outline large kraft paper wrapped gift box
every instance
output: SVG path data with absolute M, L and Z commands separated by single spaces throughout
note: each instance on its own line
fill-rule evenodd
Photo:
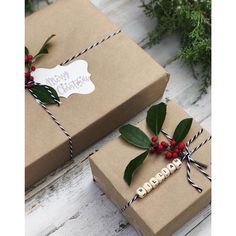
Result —
M 150 192 L 147 196 L 134 202 L 123 213 L 127 219 L 135 228 L 140 235 L 151 236 L 170 236 L 179 228 L 210 203 L 211 197 L 211 186 L 210 181 L 192 166 L 191 169 L 191 178 L 203 189 L 202 193 L 197 192 L 188 182 L 186 176 L 186 166 L 184 162 L 182 167 L 156 188 Z M 108 144 L 91 156 L 90 161 L 93 176 L 95 181 L 98 185 L 115 204 L 118 208 L 122 208 L 126 203 L 132 199 L 138 187 L 140 187 L 152 177 L 156 175 L 161 169 L 167 165 L 170 161 L 165 159 L 164 155 L 158 156 L 154 154 L 149 156 L 139 168 L 134 175 L 131 185 L 127 185 L 123 178 L 124 171 L 128 163 L 134 158 L 144 151 L 127 143 L 119 137 Z M 167 114 L 163 129 L 172 135 L 177 125 L 181 120 L 190 117 L 184 110 L 172 101 L 167 104 Z M 211 163 L 211 144 L 209 142 L 192 155 L 193 159 L 199 161 L 208 165 L 207 172 L 210 175 Z M 203 133 L 190 146 L 190 150 L 202 142 L 210 136 L 205 129 Z M 189 139 L 200 130 L 200 126 L 197 122 L 193 121 L 192 127 L 185 141 Z M 146 121 L 142 121 L 137 126 L 143 130 L 147 134 L 151 135 L 146 126 Z M 166 140 L 161 134 L 158 140 Z
M 95 85 L 95 91 L 87 95 L 75 94 L 66 99 L 61 99 L 62 103 L 60 107 L 54 105 L 48 107 L 52 114 L 57 118 L 72 137 L 73 141 L 74 155 L 78 153 L 120 125 L 163 95 L 169 76 L 167 72 L 122 32 L 88 51 L 78 58 L 88 61 L 88 70 L 91 75 L 91 79 Z M 26 45 L 29 49 L 31 54 L 35 55 L 46 39 L 52 34 L 57 34 L 51 41 L 51 46 L 48 54 L 42 57 L 36 64 L 36 68 L 51 68 L 65 61 L 84 49 L 119 30 L 119 28 L 113 24 L 87 0 L 60 0 L 26 18 Z M 25 105 L 26 146 L 25 177 L 25 183 L 27 188 L 63 164 L 70 159 L 68 143 L 68 139 L 51 118 L 36 102 L 34 98 L 26 90 Z

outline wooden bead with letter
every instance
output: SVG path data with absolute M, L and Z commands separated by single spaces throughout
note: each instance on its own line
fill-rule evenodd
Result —
M 176 170 L 176 168 L 174 164 L 173 163 L 169 163 L 167 166 L 167 167 L 171 174 L 175 172 Z
M 161 172 L 165 177 L 165 178 L 169 177 L 171 173 L 168 168 L 163 168 L 161 171 Z
M 157 179 L 154 177 L 152 177 L 149 181 L 149 183 L 153 186 L 151 187 L 156 188 L 157 187 L 159 183 Z
M 155 177 L 158 181 L 160 184 L 165 178 L 165 176 L 161 173 L 157 173 L 155 176 Z
M 179 160 L 181 159 L 175 158 L 172 162 L 175 166 L 177 169 L 181 168 L 182 162 Z
M 143 187 L 139 187 L 136 192 L 136 193 L 139 197 L 140 198 L 144 198 L 145 197 L 147 193 L 145 189 Z
M 152 185 L 148 182 L 145 182 L 143 185 L 143 187 L 146 191 L 148 193 L 153 189 Z

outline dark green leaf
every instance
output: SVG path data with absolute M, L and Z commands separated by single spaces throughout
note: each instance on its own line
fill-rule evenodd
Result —
M 48 54 L 48 49 L 49 48 L 46 47 L 42 48 L 38 54 L 38 55 L 47 54 Z
M 149 110 L 148 109 L 146 121 L 149 128 L 155 135 L 158 135 L 162 128 L 166 115 L 166 104 L 164 103 L 160 103 L 160 104 L 152 106 Z
M 58 104 L 60 100 L 57 93 L 52 87 L 43 85 L 34 85 L 31 89 L 33 92 L 42 103 L 47 104 Z M 56 98 L 54 99 L 52 96 L 53 95 Z M 51 92 L 52 94 L 51 96 Z M 56 101 L 54 100 L 56 99 Z
M 46 49 L 41 52 L 43 53 L 39 53 L 34 56 L 34 59 L 38 58 L 48 53 L 48 50 Z
M 27 14 L 27 12 L 31 13 L 35 10 L 33 10 L 33 5 L 32 0 L 25 0 L 25 11 Z
M 124 175 L 124 179 L 129 186 L 131 183 L 134 172 L 143 162 L 147 156 L 149 152 L 148 150 L 146 151 L 132 160 L 130 161 L 125 170 Z
M 146 134 L 138 128 L 132 125 L 128 124 L 123 126 L 119 129 L 120 134 L 121 132 L 121 137 L 129 143 L 135 146 L 140 148 L 147 149 L 150 147 L 150 141 Z
M 185 119 L 180 122 L 175 130 L 173 137 L 174 140 L 178 143 L 184 140 L 188 133 L 190 129 L 192 124 L 192 120 L 193 120 L 192 118 L 189 118 Z
M 48 38 L 44 43 L 42 47 L 43 47 L 48 44 L 49 41 L 55 36 L 57 35 L 53 34 L 49 37 Z
M 39 57 L 45 54 L 48 54 L 48 44 L 51 39 L 56 35 L 52 34 L 44 43 L 40 50 L 39 51 L 34 57 L 35 58 Z
M 29 51 L 27 47 L 25 47 L 25 56 L 28 56 L 29 55 Z

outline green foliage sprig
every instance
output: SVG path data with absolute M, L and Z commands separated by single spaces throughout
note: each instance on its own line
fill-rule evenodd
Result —
M 33 4 L 32 0 L 25 0 L 25 13 L 28 12 L 29 13 L 33 13 L 34 9 L 33 11 Z
M 34 56 L 31 55 L 28 48 L 25 45 L 25 70 L 26 68 L 25 75 L 25 88 L 27 89 L 43 103 L 48 105 L 55 104 L 59 105 L 60 104 L 60 100 L 58 95 L 55 89 L 49 86 L 35 83 L 34 78 L 31 73 L 35 71 L 37 69 L 34 65 L 35 62 L 38 58 L 43 56 L 49 53 L 48 49 L 50 45 L 49 46 L 49 42 L 55 35 L 53 34 L 49 37 L 48 37 L 41 47 L 36 55 Z
M 160 154 L 164 152 L 166 153 L 166 158 L 168 159 L 175 158 L 183 156 L 183 151 L 185 148 L 185 144 L 182 142 L 188 134 L 192 124 L 192 118 L 188 118 L 181 121 L 177 126 L 174 132 L 173 136 L 173 140 L 170 141 L 170 144 L 164 141 L 160 142 L 158 139 L 158 136 L 162 129 L 163 124 L 165 120 L 166 114 L 166 103 L 161 103 L 153 106 L 147 112 L 146 122 L 149 129 L 154 135 L 151 139 L 140 129 L 132 125 L 128 124 L 120 127 L 119 131 L 122 139 L 123 139 L 130 144 L 141 149 L 145 150 L 145 151 L 130 161 L 125 170 L 124 175 L 124 179 L 128 185 L 130 185 L 135 171 L 144 162 L 147 157 L 149 153 L 155 153 Z
M 157 24 L 153 31 L 148 34 L 148 45 L 151 46 L 156 44 L 166 35 L 176 33 L 180 34 L 181 38 L 182 47 L 176 58 L 180 58 L 194 69 L 196 67 L 199 71 L 199 76 L 197 76 L 201 81 L 200 95 L 207 93 L 207 89 L 211 83 L 211 0 L 141 0 L 144 11 L 147 16 L 157 19 Z

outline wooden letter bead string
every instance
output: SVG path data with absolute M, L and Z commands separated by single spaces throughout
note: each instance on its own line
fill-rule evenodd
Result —
M 150 178 L 149 181 L 144 183 L 143 186 L 138 188 L 135 195 L 121 210 L 121 212 L 125 211 L 133 202 L 139 198 L 141 199 L 143 198 L 150 192 L 154 189 L 158 187 L 159 183 L 160 184 L 172 174 L 177 170 L 181 168 L 182 164 L 181 160 L 177 158 L 176 158 L 164 168 L 162 168 L 160 172 L 155 175 L 155 177 Z

